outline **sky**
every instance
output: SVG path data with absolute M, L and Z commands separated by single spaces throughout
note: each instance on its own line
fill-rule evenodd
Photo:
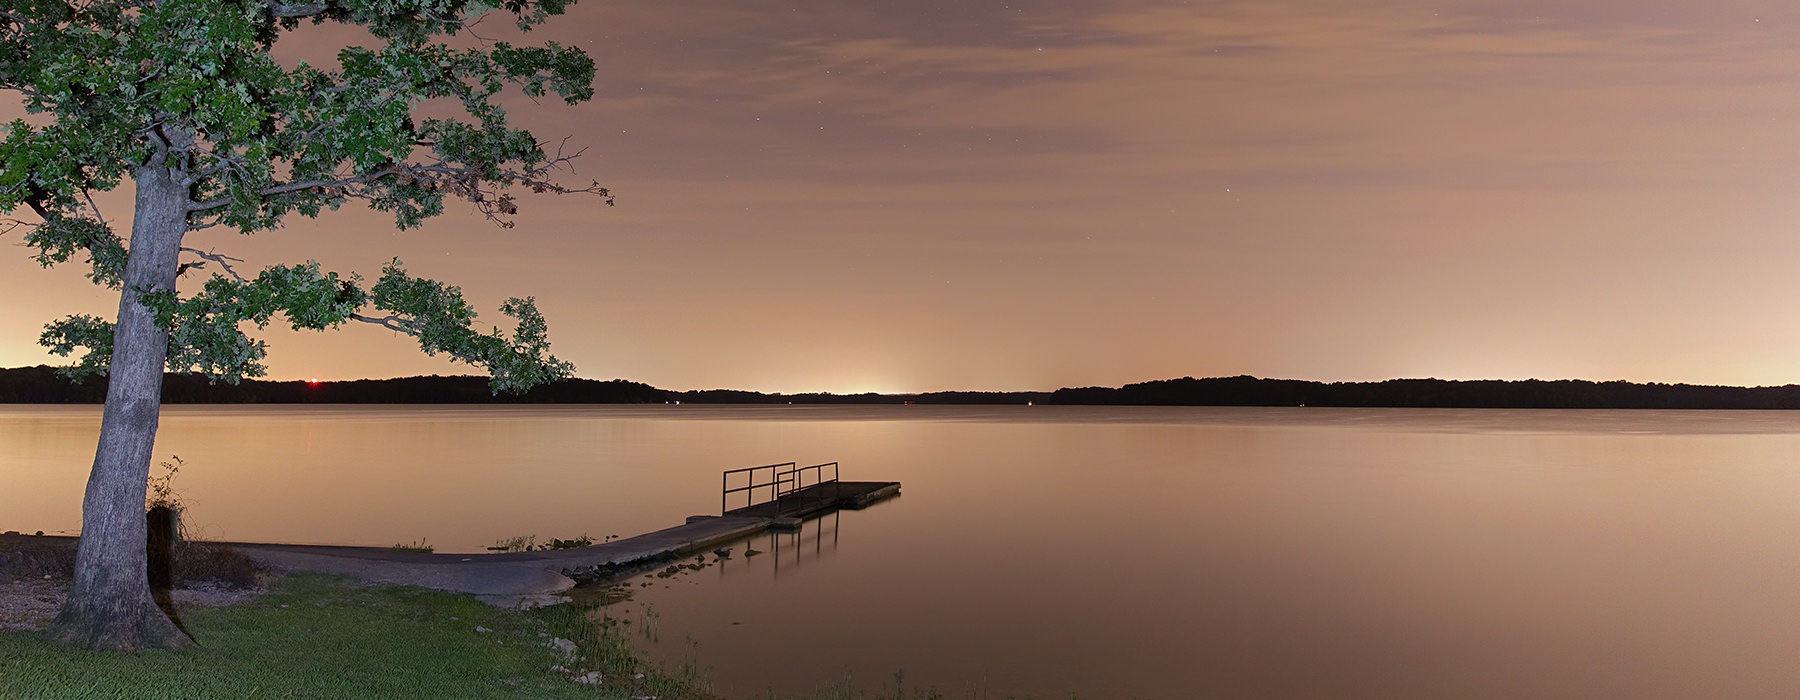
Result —
M 1800 6 L 1785 0 L 1340 0 L 775 2 L 763 0 L 583 2 L 528 37 L 583 46 L 599 63 L 596 99 L 576 106 L 511 98 L 514 121 L 583 153 L 569 181 L 611 186 L 617 207 L 580 197 L 525 196 L 515 228 L 501 231 L 461 204 L 417 230 L 395 232 L 390 217 L 349 208 L 251 237 L 214 229 L 190 234 L 187 244 L 266 265 L 311 260 L 373 278 L 388 259 L 460 286 L 491 323 L 506 296 L 534 296 L 550 322 L 554 351 L 589 379 L 625 378 L 671 389 L 733 388 L 777 392 L 1030 390 L 1236 374 L 1318 380 L 1567 378 L 1747 385 L 1800 384 L 1800 21 Z M 472 372 L 373 325 L 321 333 L 268 330 L 270 378 L 323 380 Z M 24 247 L 0 247 L 0 367 L 59 362 L 34 343 L 43 324 L 66 313 L 114 314 L 118 299 L 88 284 L 77 265 L 40 271 Z M 330 53 L 331 34 L 285 40 L 279 51 Z M 105 202 L 111 220 L 128 220 L 126 193 Z M 504 38 L 507 21 L 496 15 L 479 31 Z

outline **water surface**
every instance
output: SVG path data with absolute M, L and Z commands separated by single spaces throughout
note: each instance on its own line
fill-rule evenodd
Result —
M 157 452 L 188 461 L 176 485 L 208 537 L 384 545 L 423 538 L 443 551 L 473 551 L 509 535 L 636 534 L 717 509 L 720 470 L 773 462 L 841 461 L 845 478 L 904 481 L 901 499 L 810 526 L 797 541 L 760 539 L 767 554 L 652 583 L 619 612 L 653 624 L 659 658 L 696 660 L 729 695 L 802 691 L 843 676 L 873 687 L 903 669 L 908 682 L 958 696 L 1356 698 L 1651 698 L 1800 696 L 1792 655 L 1800 636 L 1800 415 L 1782 412 L 996 407 L 169 407 Z M 73 529 L 98 418 L 97 407 L 0 407 L 0 529 Z

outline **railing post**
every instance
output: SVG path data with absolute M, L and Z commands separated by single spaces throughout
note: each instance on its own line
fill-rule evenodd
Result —
M 841 465 L 837 462 L 829 462 L 799 467 L 795 461 L 777 464 L 728 470 L 723 471 L 721 478 L 721 516 L 730 511 L 730 494 L 744 491 L 746 500 L 743 510 L 762 505 L 756 501 L 756 492 L 766 487 L 770 490 L 769 500 L 762 503 L 772 503 L 775 511 L 779 513 L 785 497 L 810 487 L 805 482 L 806 475 L 810 473 L 814 480 L 813 486 L 821 487 L 828 482 L 833 484 L 831 499 L 842 499 Z M 746 485 L 735 488 L 731 486 L 731 476 L 735 474 L 746 474 Z M 833 475 L 827 480 L 823 472 L 829 466 Z M 767 481 L 759 481 L 759 473 L 768 472 Z

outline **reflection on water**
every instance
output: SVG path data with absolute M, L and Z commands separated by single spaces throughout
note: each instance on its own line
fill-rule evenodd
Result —
M 508 536 L 634 535 L 717 510 L 720 470 L 777 461 L 842 462 L 845 478 L 903 481 L 903 499 L 742 545 L 729 561 L 638 585 L 633 604 L 654 610 L 664 660 L 696 659 L 732 697 L 807 690 L 846 676 L 868 688 L 889 684 L 895 672 L 952 696 L 1127 698 L 1601 698 L 1800 697 L 1792 657 L 1800 632 L 1800 413 L 1760 412 L 994 407 L 171 407 L 156 453 L 186 460 L 176 486 L 212 537 L 386 545 L 423 538 L 443 550 L 476 551 Z M 0 407 L 0 530 L 73 529 L 98 419 L 97 407 Z
M 589 578 L 577 575 L 578 586 L 569 593 L 577 601 L 608 604 L 633 599 L 639 588 L 677 584 L 677 579 L 705 572 L 718 579 L 734 576 L 754 576 L 780 579 L 785 567 L 790 575 L 795 569 L 830 557 L 837 550 L 841 513 L 834 511 L 804 521 L 795 530 L 770 530 L 724 543 L 707 552 L 699 552 L 680 557 L 662 557 L 609 567 Z
M 799 567 L 828 558 L 837 551 L 842 512 L 834 511 L 820 517 L 804 521 L 798 529 L 787 532 L 771 530 L 744 542 L 745 569 L 760 561 L 751 556 L 751 552 L 768 555 L 771 578 L 780 579 L 784 565 L 790 574 Z M 721 567 L 721 578 L 728 573 L 728 569 Z

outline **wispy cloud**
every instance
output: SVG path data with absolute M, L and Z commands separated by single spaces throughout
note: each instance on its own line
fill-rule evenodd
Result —
M 1151 7 L 1045 22 L 1019 16 L 992 44 L 964 31 L 960 40 L 883 33 L 881 25 L 806 27 L 806 15 L 780 18 L 792 38 L 735 50 L 719 45 L 704 54 L 713 60 L 662 68 L 650 74 L 652 98 L 626 94 L 663 114 L 678 104 L 683 116 L 667 128 L 721 144 L 720 172 L 741 171 L 746 148 L 757 162 L 787 174 L 814 173 L 833 183 L 992 176 L 1018 186 L 1020 172 L 1037 173 L 1032 183 L 1087 187 L 1097 179 L 1212 178 L 1241 176 L 1266 185 L 1286 177 L 1296 185 L 1523 186 L 1567 177 L 1591 183 L 1602 170 L 1624 179 L 1700 176 L 1767 157 L 1770 138 L 1787 145 L 1792 106 L 1745 89 L 1790 84 L 1800 76 L 1800 49 L 1764 26 L 1689 29 L 1636 22 L 1585 25 L 1439 11 L 1389 4 L 1231 2 Z M 746 64 L 730 57 L 751 52 L 764 57 Z M 1041 43 L 1020 43 L 1019 35 L 1041 36 Z

